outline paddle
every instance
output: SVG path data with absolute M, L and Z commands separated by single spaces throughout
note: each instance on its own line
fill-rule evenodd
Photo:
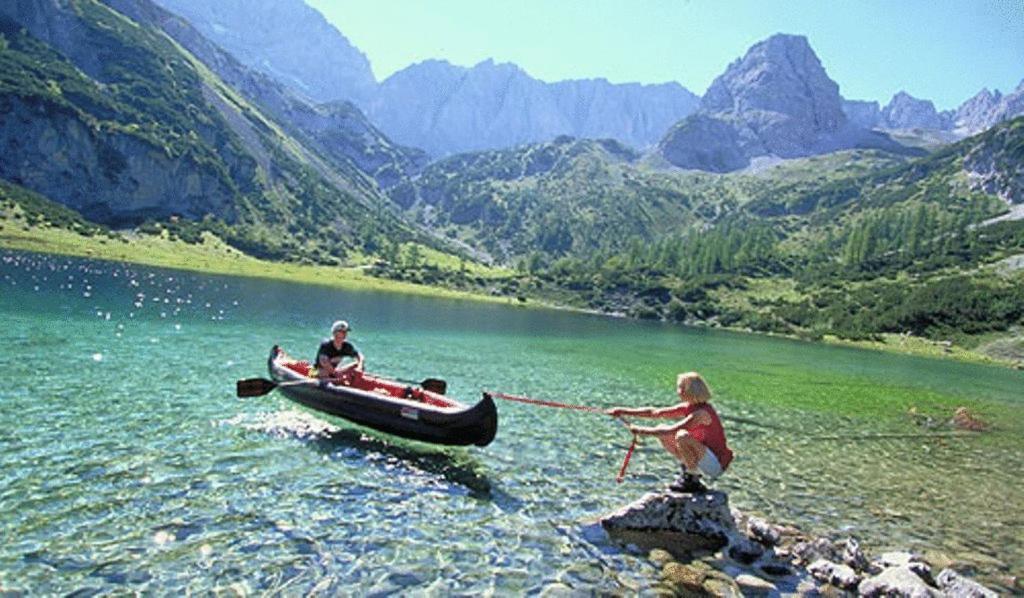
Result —
M 236 393 L 239 398 L 262 396 L 269 393 L 279 386 L 293 386 L 297 385 L 319 383 L 320 379 L 306 379 L 279 383 L 263 378 L 250 378 L 236 381 Z M 429 378 L 419 382 L 409 382 L 420 385 L 425 390 L 439 394 L 444 394 L 447 388 L 446 381 L 439 379 Z
M 418 382 L 410 380 L 398 378 L 394 378 L 394 380 L 410 384 L 414 384 L 418 385 L 425 390 L 438 394 L 445 395 L 447 388 L 447 384 L 445 380 L 432 378 L 428 378 Z
M 261 378 L 253 378 L 249 379 L 238 380 L 236 384 L 236 393 L 239 398 L 262 396 L 269 393 L 279 386 L 292 386 L 306 384 L 318 383 L 319 379 L 306 379 L 279 383 L 269 380 Z

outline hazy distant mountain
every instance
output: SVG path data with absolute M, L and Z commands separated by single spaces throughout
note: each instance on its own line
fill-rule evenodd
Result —
M 1017 88 L 1004 96 L 999 90 L 993 91 L 985 88 L 963 103 L 954 111 L 937 111 L 931 101 L 916 98 L 902 91 L 896 94 L 886 106 L 880 109 L 877 103 L 852 100 L 844 100 L 843 109 L 848 119 L 861 127 L 888 130 L 917 130 L 923 132 L 936 132 L 947 133 L 946 137 L 955 139 L 973 135 L 986 130 L 1001 122 L 1024 114 L 1024 80 Z
M 870 129 L 879 125 L 881 110 L 878 102 L 872 101 L 848 100 L 844 99 L 842 103 L 842 109 L 849 122 L 859 127 Z
M 844 111 L 838 85 L 830 79 L 805 37 L 779 34 L 752 46 L 744 57 L 734 62 L 714 81 L 701 101 L 698 113 L 676 124 L 659 143 L 658 152 L 670 163 L 685 168 L 716 171 L 731 171 L 747 166 L 752 158 L 763 156 L 790 158 L 812 155 L 845 148 L 869 147 L 897 150 L 901 147 L 886 137 L 850 123 Z
M 317 12 L 299 0 L 217 0 L 157 0 L 161 5 L 185 18 L 206 36 L 244 63 L 319 101 L 352 100 L 391 138 L 441 156 L 468 150 L 507 147 L 523 143 L 549 140 L 559 135 L 615 139 L 638 148 L 653 145 L 670 125 L 694 110 L 699 98 L 676 82 L 657 85 L 613 84 L 603 79 L 566 81 L 550 84 L 532 78 L 515 65 L 484 62 L 468 69 L 433 60 L 410 66 L 377 85 L 365 56 Z
M 999 90 L 991 92 L 986 88 L 962 104 L 957 110 L 953 119 L 952 127 L 955 132 L 961 135 L 971 135 L 985 130 L 1001 122 L 1024 114 L 1024 81 L 1022 81 L 1015 90 L 1005 95 L 1001 94 Z
M 366 57 L 317 11 L 299 0 L 155 0 L 158 4 L 185 18 L 206 37 L 228 51 L 245 64 L 269 75 L 319 102 L 325 102 L 343 99 L 359 102 L 371 96 L 377 84 Z
M 430 60 L 410 66 L 383 81 L 376 96 L 367 107 L 367 113 L 387 134 L 402 143 L 423 148 L 437 156 L 473 150 L 493 149 L 549 140 L 560 135 L 590 138 L 613 138 L 638 149 L 653 144 L 673 122 L 694 110 L 698 97 L 676 83 L 658 85 L 612 84 L 602 79 L 564 81 L 550 84 L 534 79 L 516 65 L 484 61 L 471 68 L 458 67 L 446 62 Z
M 900 90 L 882 110 L 880 116 L 882 125 L 889 129 L 910 129 L 917 128 L 939 130 L 945 130 L 944 119 L 936 110 L 932 101 L 918 99 Z

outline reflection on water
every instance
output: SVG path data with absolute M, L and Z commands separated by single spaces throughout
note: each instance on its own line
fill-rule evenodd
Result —
M 491 500 L 492 487 L 482 468 L 465 449 L 440 449 L 427 445 L 361 431 L 354 427 L 340 427 L 331 423 L 332 417 L 299 410 L 297 408 L 260 414 L 255 417 L 237 416 L 221 423 L 228 425 L 237 425 L 247 429 L 275 435 L 279 437 L 291 437 L 307 441 L 306 444 L 328 459 L 360 460 L 364 466 L 378 468 L 387 471 L 402 467 L 412 474 L 442 478 L 448 486 L 465 488 L 473 498 Z
M 1022 571 L 1022 447 L 1021 372 L 899 357 L 767 338 L 551 312 L 232 279 L 58 258 L 7 254 L 0 263 L 0 364 L 6 380 L 0 395 L 0 587 L 37 593 L 320 592 L 525 593 L 557 583 L 588 591 L 633 593 L 650 587 L 658 572 L 644 559 L 588 535 L 588 522 L 669 481 L 677 468 L 652 441 L 636 450 L 625 484 L 613 482 L 630 439 L 619 423 L 599 415 L 503 403 L 498 437 L 486 448 L 439 448 L 373 434 L 337 420 L 320 419 L 276 395 L 240 400 L 233 396 L 236 379 L 264 375 L 268 348 L 279 343 L 294 354 L 312 353 L 332 320 L 346 316 L 370 370 L 407 379 L 445 377 L 453 396 L 469 403 L 483 388 L 593 406 L 671 403 L 675 372 L 696 369 L 710 380 L 737 458 L 717 486 L 728 491 L 734 506 L 813 531 L 853 534 L 869 552 L 901 548 L 944 554 L 992 585 Z M 960 404 L 994 425 L 988 434 L 949 435 L 945 423 Z

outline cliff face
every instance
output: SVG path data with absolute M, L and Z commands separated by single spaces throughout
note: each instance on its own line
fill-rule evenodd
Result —
M 788 35 L 775 35 L 753 46 L 742 59 L 731 64 L 723 74 L 716 78 L 701 101 L 700 112 L 711 114 L 742 115 L 748 113 L 766 113 L 774 115 L 779 124 L 794 130 L 793 135 L 803 138 L 804 144 L 813 144 L 819 135 L 836 131 L 847 121 L 842 111 L 838 85 L 829 78 L 805 37 Z M 770 143 L 771 135 L 768 131 L 765 137 Z
M 672 128 L 659 145 L 656 151 L 672 164 L 683 167 L 714 172 L 728 172 L 744 168 L 751 162 L 737 127 L 731 121 L 702 114 L 697 114 L 686 119 Z
M 129 22 L 94 3 L 60 3 L 54 0 L 29 3 L 10 3 L 0 7 L 0 29 L 8 43 L 0 58 L 5 77 L 0 89 L 0 146 L 5 150 L 0 175 L 100 220 L 114 223 L 175 214 L 198 218 L 208 213 L 232 222 L 237 216 L 236 199 L 253 190 L 252 175 L 257 163 L 224 128 L 222 120 L 208 114 L 188 113 L 204 103 L 196 75 L 180 57 L 120 53 L 120 43 L 135 34 Z M 179 69 L 181 86 L 193 86 L 191 91 L 160 89 L 161 81 L 144 80 L 140 73 L 152 68 Z M 177 127 L 190 118 L 193 126 L 187 132 Z M 126 62 L 138 70 L 128 72 Z
M 968 177 L 969 184 L 973 190 L 996 195 L 1012 204 L 1024 204 L 1024 118 L 1019 118 L 998 126 L 983 134 L 980 141 L 966 153 L 963 159 L 963 168 Z
M 230 182 L 188 156 L 174 157 L 159 146 L 125 133 L 102 134 L 73 112 L 58 107 L 8 96 L 0 99 L 0 152 L 5 157 L 0 163 L 0 177 L 34 190 L 48 197 L 57 198 L 89 219 L 114 225 L 174 214 L 196 219 L 210 213 L 232 222 L 237 216 L 234 200 L 237 191 Z

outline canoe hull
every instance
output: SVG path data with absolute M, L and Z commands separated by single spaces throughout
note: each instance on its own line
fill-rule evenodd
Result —
M 275 346 L 268 362 L 269 376 L 279 383 L 278 390 L 289 399 L 306 407 L 328 414 L 383 432 L 410 439 L 436 444 L 460 446 L 472 445 L 486 446 L 493 440 L 497 429 L 497 411 L 492 398 L 486 393 L 476 405 L 468 406 L 448 399 L 449 406 L 439 406 L 428 402 L 394 397 L 353 387 L 330 384 L 303 376 L 286 367 L 276 359 L 281 351 Z

